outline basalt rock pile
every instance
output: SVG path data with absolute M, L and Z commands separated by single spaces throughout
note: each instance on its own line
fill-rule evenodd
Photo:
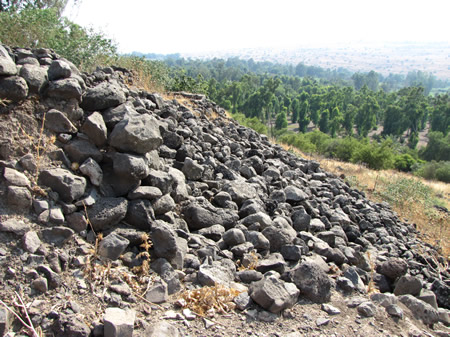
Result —
M 46 333 L 58 336 L 132 336 L 136 315 L 143 315 L 136 306 L 140 302 L 163 303 L 181 290 L 222 284 L 242 292 L 234 300 L 237 310 L 278 315 L 303 300 L 313 303 L 327 303 L 335 291 L 343 295 L 362 317 L 369 317 L 382 310 L 399 320 L 406 305 L 417 319 L 428 325 L 449 323 L 450 277 L 443 258 L 431 247 L 418 239 L 413 225 L 402 222 L 387 204 L 368 201 L 362 192 L 352 188 L 342 179 L 322 170 L 317 162 L 305 160 L 269 142 L 268 138 L 238 124 L 226 116 L 225 111 L 201 95 L 180 93 L 172 100 L 131 86 L 132 75 L 124 69 L 106 67 L 89 74 L 79 72 L 74 65 L 49 50 L 12 49 L 0 46 L 0 86 L 2 129 L 0 142 L 2 211 L 0 222 L 1 299 L 13 306 L 11 297 L 17 290 L 31 305 L 29 309 L 33 323 Z M 105 263 L 105 273 L 122 273 L 99 291 L 93 285 L 98 279 L 92 279 L 93 259 Z M 76 302 L 62 298 L 72 285 L 71 296 L 87 297 L 91 305 L 97 301 L 90 317 Z M 136 293 L 129 278 L 143 270 L 146 274 L 146 292 L 142 296 Z M 8 311 L 1 309 L 0 333 L 19 329 L 17 320 L 13 323 Z M 145 335 L 165 336 L 157 326 L 149 326 Z M 176 336 L 182 331 L 172 325 L 165 330 L 168 336 Z M 145 268 L 148 257 L 148 252 L 151 258 L 150 270 Z M 324 304 L 325 311 L 333 312 L 333 307 Z

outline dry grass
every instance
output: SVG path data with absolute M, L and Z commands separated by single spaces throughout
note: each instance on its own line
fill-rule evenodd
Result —
M 434 181 L 430 181 L 408 174 L 392 170 L 375 171 L 359 165 L 311 155 L 307 155 L 285 144 L 280 144 L 285 149 L 296 153 L 306 158 L 318 161 L 323 169 L 339 176 L 344 175 L 347 181 L 355 188 L 364 191 L 369 199 L 375 202 L 387 201 L 397 213 L 401 219 L 415 224 L 422 236 L 423 240 L 437 247 L 440 253 L 448 260 L 450 259 L 450 219 L 449 214 L 438 210 L 433 206 L 438 205 L 450 209 L 450 184 Z
M 205 287 L 187 291 L 181 292 L 181 298 L 179 302 L 182 306 L 190 309 L 200 316 L 205 316 L 213 317 L 217 313 L 224 314 L 234 310 L 235 306 L 233 299 L 240 293 L 237 289 L 230 288 L 220 284 L 216 284 L 215 286 Z

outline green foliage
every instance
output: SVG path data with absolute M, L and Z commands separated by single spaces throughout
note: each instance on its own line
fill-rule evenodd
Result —
M 207 94 L 208 92 L 209 84 L 203 78 L 201 74 L 198 75 L 196 79 L 186 74 L 185 70 L 177 69 L 171 75 L 172 80 L 170 86 L 169 91 L 184 91 L 194 93 Z M 223 100 L 222 103 L 223 108 L 227 109 L 227 110 L 231 109 L 231 100 Z
M 439 180 L 450 184 L 450 161 L 442 161 L 440 162 L 433 161 L 424 163 L 417 168 L 413 173 L 417 175 L 426 179 L 435 180 Z
M 406 153 L 406 154 L 397 155 L 395 158 L 394 162 L 394 166 L 397 170 L 401 171 L 406 172 L 412 171 L 411 170 L 413 166 L 417 162 L 411 155 Z
M 286 113 L 287 112 L 283 111 L 278 114 L 277 114 L 275 122 L 275 129 L 277 130 L 286 129 L 288 125 L 288 121 L 287 118 Z
M 73 63 L 86 69 L 93 67 L 107 59 L 116 55 L 116 47 L 110 39 L 105 38 L 103 34 L 95 32 L 91 29 L 86 29 L 64 18 L 60 17 L 57 9 L 42 9 L 26 8 L 18 12 L 0 12 L 0 39 L 4 44 L 15 46 L 34 48 L 48 48 L 52 49 L 57 53 L 73 62 Z
M 258 118 L 255 117 L 251 118 L 247 118 L 244 114 L 240 113 L 236 113 L 238 114 L 233 114 L 232 117 L 242 125 L 251 128 L 259 133 L 264 134 L 268 134 L 267 126 L 260 122 Z
M 352 159 L 353 162 L 359 162 L 367 164 L 368 167 L 375 170 L 392 168 L 394 161 L 394 154 L 392 148 L 392 142 L 390 139 L 386 139 L 380 144 L 373 142 L 367 142 L 360 147 L 355 153 Z
M 419 154 L 422 159 L 429 161 L 433 160 L 440 161 L 450 161 L 450 133 L 445 138 L 442 132 L 430 132 L 428 135 L 429 140 L 427 146 L 419 151 Z

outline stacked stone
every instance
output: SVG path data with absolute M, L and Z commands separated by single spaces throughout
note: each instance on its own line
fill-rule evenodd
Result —
M 402 303 L 411 308 L 429 325 L 448 316 L 450 287 L 448 271 L 438 269 L 435 249 L 417 239 L 414 226 L 401 221 L 386 203 L 374 203 L 339 178 L 322 170 L 317 162 L 303 159 L 269 142 L 268 138 L 227 118 L 223 109 L 201 95 L 178 93 L 190 99 L 192 104 L 188 106 L 124 84 L 122 80 L 126 72 L 109 68 L 99 69 L 91 74 L 82 74 L 70 63 L 48 50 L 9 49 L 0 45 L 0 97 L 16 102 L 37 94 L 47 105 L 45 127 L 55 133 L 60 151 L 58 160 L 40 171 L 38 183 L 51 191 L 49 198 L 33 197 L 26 174 L 32 174 L 35 167 L 29 155 L 21 158 L 1 158 L 2 174 L 8 187 L 7 200 L 10 207 L 22 212 L 32 210 L 42 228 L 34 232 L 24 224 L 1 222 L 0 230 L 22 237 L 23 248 L 39 261 L 32 287 L 43 292 L 60 285 L 57 266 L 70 258 L 61 255 L 49 267 L 48 245 L 60 247 L 70 240 L 89 240 L 93 233 L 104 233 L 97 252 L 103 257 L 132 268 L 142 263 L 138 256 L 143 235 L 148 233 L 152 240 L 152 268 L 160 277 L 146 295 L 148 300 L 159 304 L 181 289 L 181 283 L 206 286 L 221 284 L 244 290 L 236 300 L 237 308 L 244 310 L 255 303 L 272 313 L 278 313 L 295 304 L 300 296 L 317 303 L 328 302 L 334 288 L 345 294 L 365 293 L 372 282 L 383 293 L 394 293 Z M 372 299 L 398 316 L 397 300 L 379 296 Z M 115 332 L 114 319 L 120 320 L 121 313 L 111 310 L 106 313 L 105 327 Z M 372 302 L 357 303 L 359 313 L 369 316 L 373 313 Z M 126 323 L 120 336 L 129 335 L 130 326 Z M 131 292 L 115 289 L 126 298 Z M 329 277 L 334 270 L 339 276 Z M 244 268 L 237 269 L 237 260 Z

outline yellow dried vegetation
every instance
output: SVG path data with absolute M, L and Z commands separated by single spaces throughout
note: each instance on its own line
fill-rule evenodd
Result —
M 178 303 L 184 308 L 188 308 L 200 316 L 204 316 L 213 317 L 217 314 L 226 314 L 235 309 L 235 304 L 232 300 L 241 292 L 235 289 L 231 288 L 224 285 L 216 283 L 214 286 L 207 286 L 200 288 L 191 290 L 187 290 L 181 293 Z
M 429 181 L 413 175 L 393 170 L 384 170 L 378 171 L 372 170 L 362 165 L 344 162 L 312 155 L 308 155 L 286 144 L 279 144 L 285 149 L 295 153 L 304 158 L 318 161 L 323 169 L 339 176 L 344 176 L 347 182 L 353 187 L 365 192 L 368 199 L 377 202 L 387 201 L 402 220 L 415 224 L 424 241 L 436 247 L 446 259 L 450 261 L 450 218 L 449 213 L 443 212 L 434 207 L 436 204 L 450 209 L 450 184 L 434 181 Z

